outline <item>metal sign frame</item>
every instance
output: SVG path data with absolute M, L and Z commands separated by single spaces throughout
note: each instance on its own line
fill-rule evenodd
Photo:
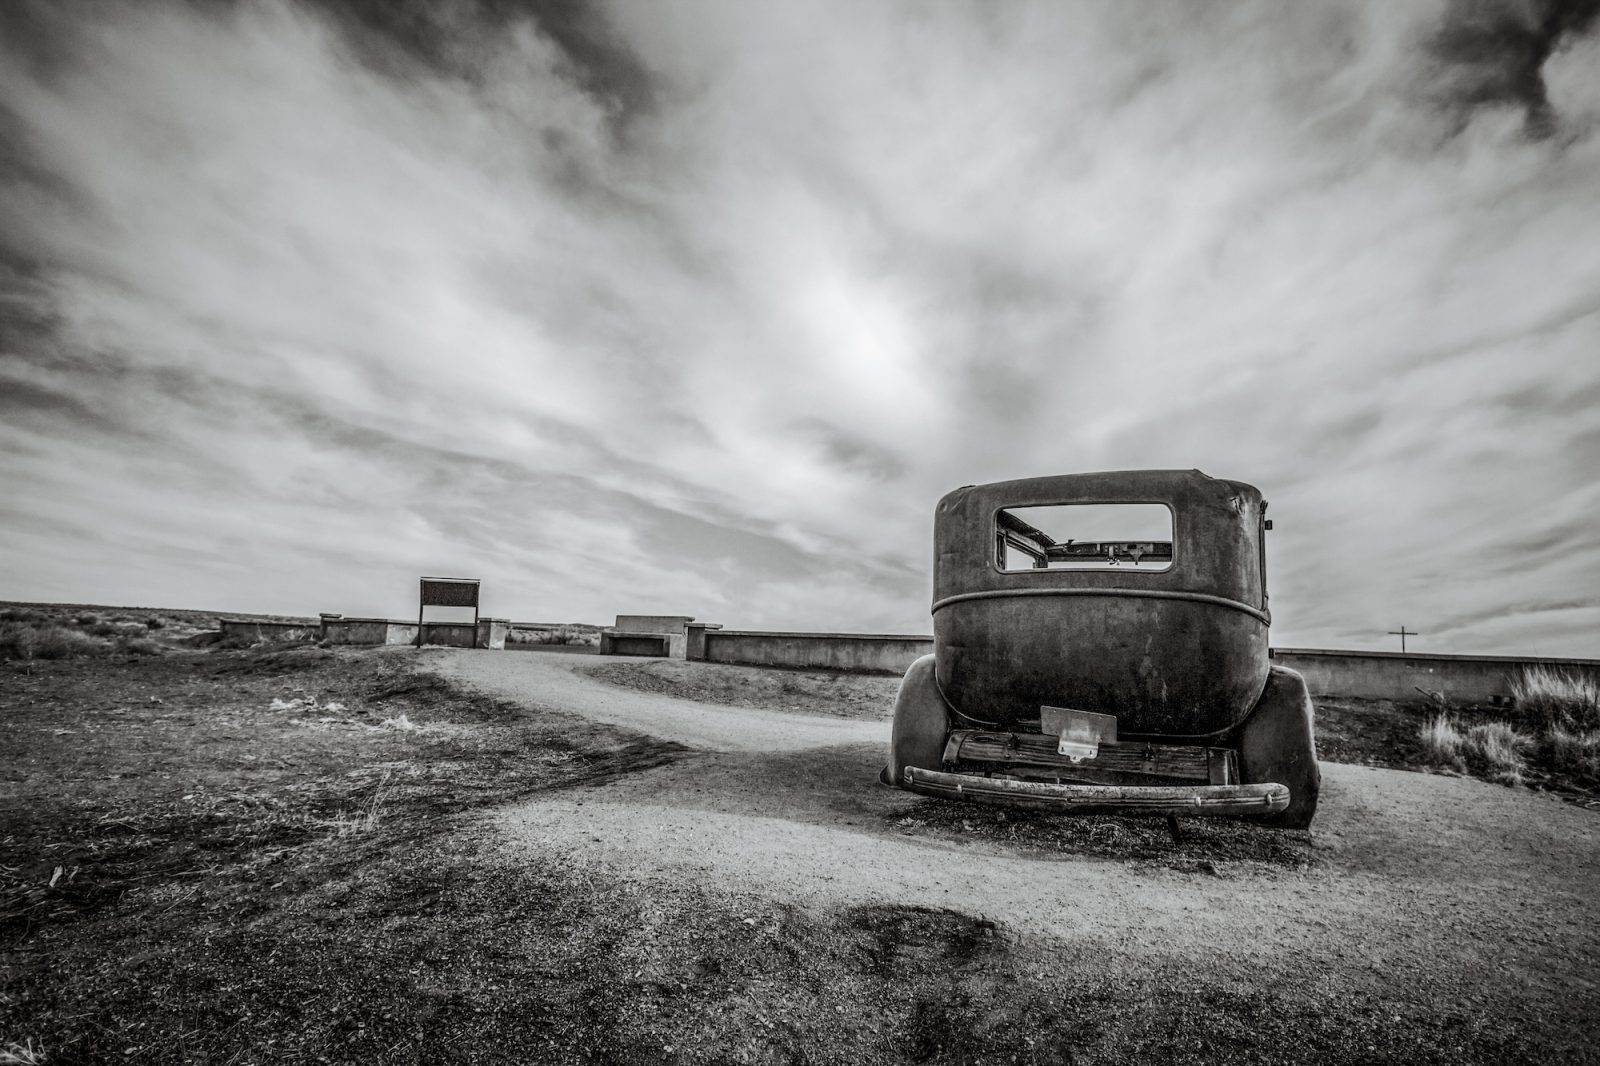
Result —
M 420 578 L 419 601 L 419 619 L 415 646 L 420 647 L 422 643 L 426 607 L 470 607 L 474 610 L 472 646 L 475 650 L 478 646 L 478 640 L 481 579 L 434 577 L 425 577 Z

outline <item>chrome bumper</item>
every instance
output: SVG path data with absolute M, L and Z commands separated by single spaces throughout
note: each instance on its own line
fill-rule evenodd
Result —
M 980 803 L 1087 813 L 1124 813 L 1198 817 L 1272 814 L 1286 809 L 1291 794 L 1284 784 L 1272 783 L 1213 785 L 1172 785 L 1150 786 L 1061 784 L 930 770 L 908 767 L 903 770 L 903 787 L 921 794 Z

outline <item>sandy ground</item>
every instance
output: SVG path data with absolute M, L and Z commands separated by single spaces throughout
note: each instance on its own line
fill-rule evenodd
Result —
M 486 693 L 638 730 L 696 749 L 677 762 L 586 790 L 555 794 L 500 811 L 496 820 L 509 848 L 578 855 L 642 877 L 696 880 L 821 910 L 876 902 L 945 907 L 991 919 L 1009 936 L 1057 945 L 1071 965 L 1107 975 L 1180 965 L 1241 992 L 1256 988 L 1336 998 L 1392 1013 L 1393 1023 L 1454 1010 L 1515 1027 L 1553 1025 L 1570 1034 L 1573 1058 L 1587 1058 L 1600 1031 L 1600 933 L 1591 910 L 1600 875 L 1600 823 L 1595 814 L 1541 794 L 1460 778 L 1324 763 L 1325 792 L 1305 865 L 1227 861 L 1188 871 L 1142 861 L 1022 850 L 996 838 L 920 832 L 917 816 L 931 801 L 874 784 L 889 725 L 705 704 L 618 688 L 582 675 L 582 657 L 492 655 L 440 651 L 427 660 L 428 668 Z

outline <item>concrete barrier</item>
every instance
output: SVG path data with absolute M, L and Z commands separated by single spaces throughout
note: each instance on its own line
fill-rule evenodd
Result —
M 836 670 L 867 673 L 903 674 L 915 659 L 933 651 L 933 638 L 929 636 L 846 633 L 813 633 L 707 630 L 704 634 L 704 659 L 711 662 Z
M 219 620 L 219 629 L 224 640 L 259 642 L 308 642 L 320 639 L 320 628 L 318 624 L 306 622 L 284 622 Z
M 1272 661 L 1303 674 L 1312 695 L 1399 700 L 1419 699 L 1418 688 L 1441 693 L 1456 703 L 1495 704 L 1511 697 L 1511 683 L 1527 668 L 1540 666 L 1600 680 L 1600 661 L 1584 659 L 1457 655 L 1274 648 L 1271 652 Z
M 336 645 L 375 645 L 400 642 L 389 639 L 390 621 L 380 618 L 350 618 L 325 616 L 322 625 L 323 638 Z M 415 628 L 413 624 L 411 636 L 415 636 Z
M 418 623 L 379 618 L 351 618 L 324 614 L 320 629 L 322 638 L 335 645 L 409 645 L 417 642 Z M 474 627 L 472 623 L 427 623 L 422 628 L 423 644 L 465 647 L 474 646 Z M 476 630 L 476 647 L 503 649 L 510 626 L 508 619 L 480 618 Z
M 707 623 L 695 623 L 693 616 L 641 615 L 617 615 L 614 625 L 601 630 L 598 653 L 602 655 L 639 655 L 656 657 L 691 658 L 689 647 L 692 640 L 699 648 L 701 635 L 707 630 L 721 627 Z

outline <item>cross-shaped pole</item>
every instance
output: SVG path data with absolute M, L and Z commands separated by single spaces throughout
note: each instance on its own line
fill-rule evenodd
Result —
M 1388 635 L 1398 635 L 1401 639 L 1402 654 L 1406 652 L 1406 637 L 1420 635 L 1420 634 L 1413 631 L 1408 631 L 1403 623 L 1399 631 L 1388 631 Z

